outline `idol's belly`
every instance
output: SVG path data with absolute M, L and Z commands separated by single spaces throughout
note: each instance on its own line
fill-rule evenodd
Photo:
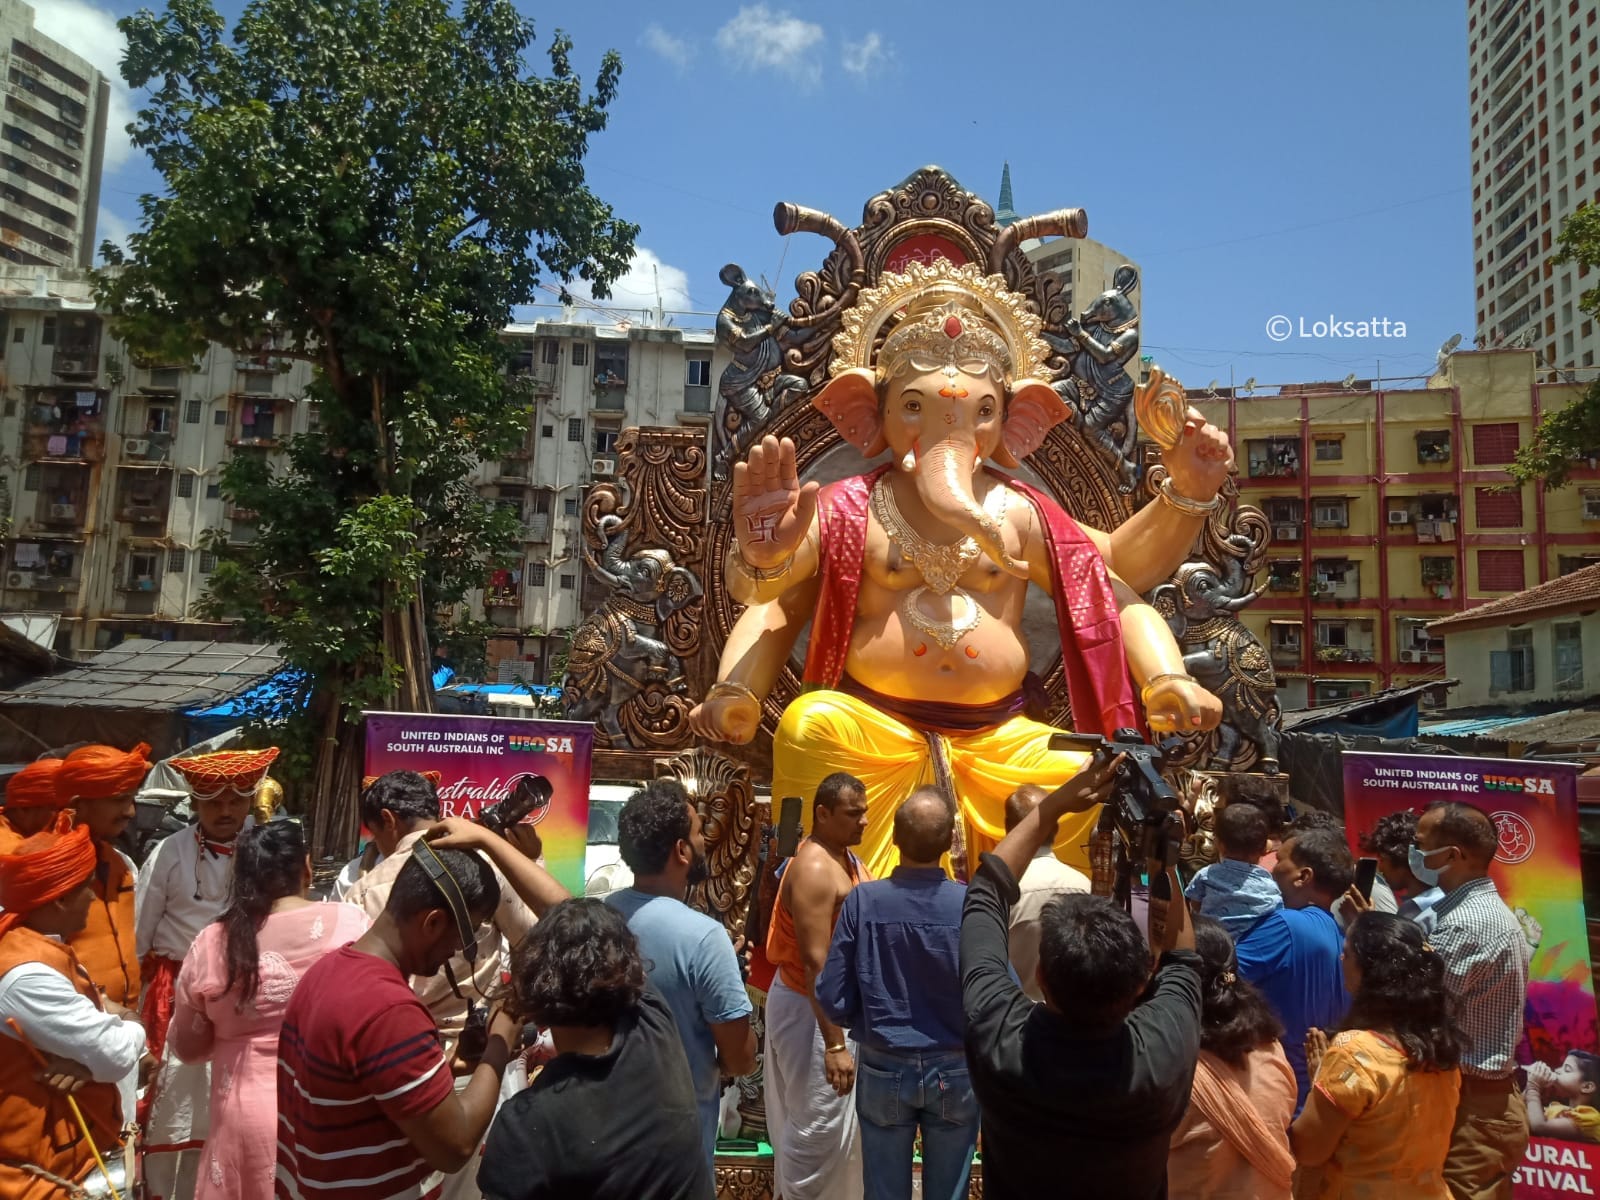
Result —
M 909 619 L 899 606 L 857 613 L 845 666 L 848 675 L 870 689 L 903 699 L 964 704 L 987 704 L 1011 694 L 1020 687 L 1029 666 L 1029 651 L 1021 632 L 984 611 L 970 628 L 962 630 L 965 606 L 958 602 L 950 620 Z

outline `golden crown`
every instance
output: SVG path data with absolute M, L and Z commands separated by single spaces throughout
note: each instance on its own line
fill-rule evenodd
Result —
M 978 266 L 937 259 L 931 263 L 911 262 L 904 273 L 883 273 L 876 286 L 862 291 L 855 305 L 844 314 L 839 332 L 834 337 L 830 374 L 836 376 L 852 368 L 875 368 L 881 381 L 909 367 L 922 372 L 953 366 L 970 375 L 991 374 L 1005 381 L 1045 377 L 1049 348 L 1039 336 L 1042 322 L 1023 296 L 1010 290 L 1001 276 L 984 274 Z M 894 325 L 875 354 L 878 338 L 892 321 Z

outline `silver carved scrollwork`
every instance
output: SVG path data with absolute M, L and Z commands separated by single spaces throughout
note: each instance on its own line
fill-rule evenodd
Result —
M 720 278 L 731 290 L 718 315 L 716 325 L 717 338 L 728 350 L 732 359 L 720 376 L 718 405 L 713 430 L 712 474 L 714 480 L 727 480 L 733 463 L 739 460 L 761 435 L 771 416 L 809 387 L 805 379 L 782 371 L 783 355 L 779 337 L 790 318 L 776 311 L 774 294 L 748 278 L 741 267 L 730 263 L 722 269 Z

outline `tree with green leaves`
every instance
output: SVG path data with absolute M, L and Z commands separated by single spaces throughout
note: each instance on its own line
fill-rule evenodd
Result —
M 148 360 L 191 361 L 210 343 L 312 364 L 318 428 L 290 439 L 281 457 L 237 449 L 222 471 L 223 497 L 259 515 L 255 540 L 232 546 L 218 530 L 208 609 L 238 621 L 245 636 L 281 644 L 287 664 L 303 671 L 312 694 L 303 724 L 285 739 L 300 760 L 313 804 L 313 843 L 318 855 L 347 852 L 354 838 L 361 751 L 354 721 L 364 708 L 430 708 L 430 648 L 471 632 L 441 622 L 518 544 L 512 516 L 478 495 L 470 480 L 475 465 L 514 450 L 527 435 L 529 401 L 510 378 L 500 332 L 543 277 L 587 280 L 601 297 L 630 262 L 636 231 L 587 188 L 583 165 L 589 137 L 604 128 L 622 64 L 608 51 L 588 92 L 573 67 L 571 40 L 558 32 L 548 47 L 548 75 L 526 68 L 534 27 L 506 0 L 251 0 L 230 36 L 210 0 L 169 0 L 164 13 L 140 12 L 119 22 L 129 44 L 122 71 L 131 88 L 149 90 L 131 133 L 164 180 L 164 192 L 141 198 L 142 219 L 125 255 L 108 245 L 97 291 L 119 335 Z
M 1600 377 L 1590 383 L 1584 394 L 1565 408 L 1544 416 L 1529 445 L 1520 450 L 1509 471 L 1518 484 L 1537 483 L 1554 490 L 1568 484 L 1573 467 L 1585 463 L 1600 447 Z M 1558 263 L 1575 263 L 1590 270 L 1600 268 L 1600 208 L 1586 205 L 1565 219 L 1557 239 L 1560 249 L 1554 260 Z M 1578 308 L 1600 322 L 1600 285 L 1580 293 Z

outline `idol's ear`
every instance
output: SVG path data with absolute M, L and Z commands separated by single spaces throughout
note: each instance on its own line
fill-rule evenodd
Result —
M 1023 379 L 1015 382 L 1012 386 L 1001 442 L 994 455 L 994 461 L 1005 467 L 1016 468 L 1021 460 L 1040 446 L 1049 430 L 1070 415 L 1070 409 L 1049 384 L 1037 379 Z
M 867 458 L 874 457 L 887 449 L 874 371 L 863 368 L 853 368 L 836 375 L 811 401 L 830 421 L 845 440 L 854 446 Z

